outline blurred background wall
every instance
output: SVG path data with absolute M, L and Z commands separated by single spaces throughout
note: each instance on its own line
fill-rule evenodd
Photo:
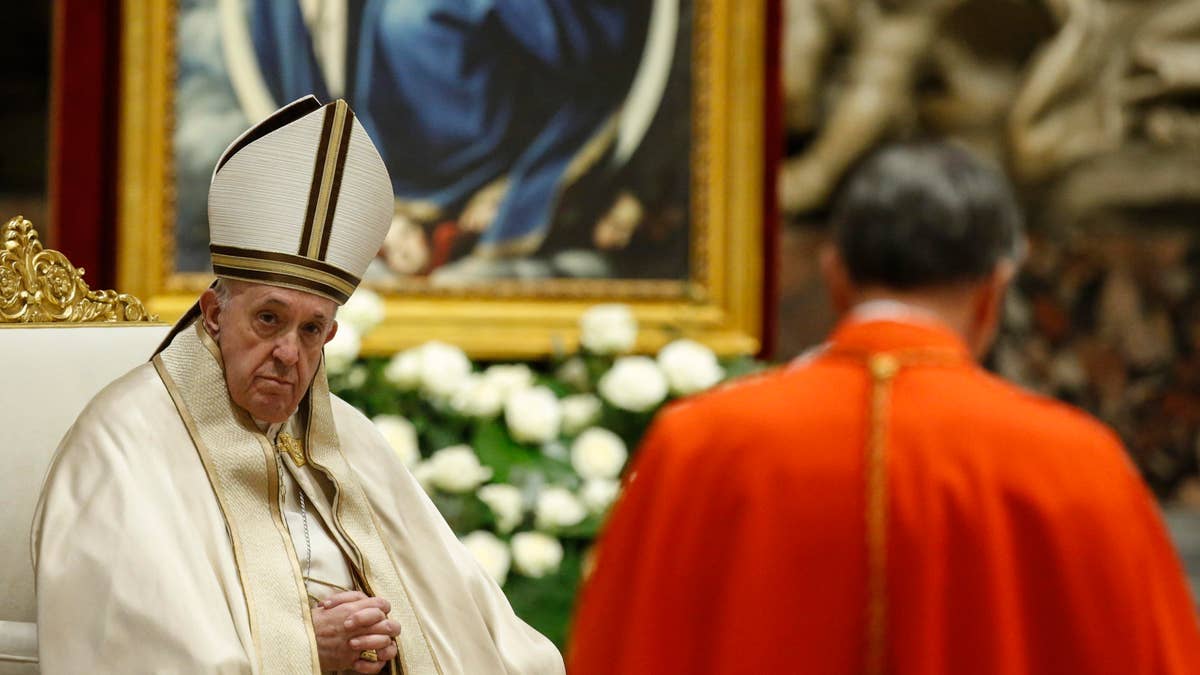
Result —
M 1027 263 L 1008 299 L 1002 336 L 988 360 L 989 367 L 1031 389 L 1082 406 L 1117 429 L 1153 489 L 1163 498 L 1200 505 L 1197 458 L 1200 447 L 1200 24 L 1200 2 L 1170 0 L 948 0 L 902 1 L 786 0 L 783 71 L 787 148 L 779 189 L 783 215 L 778 355 L 792 354 L 819 339 L 830 319 L 814 264 L 828 198 L 847 167 L 882 140 L 927 135 L 950 136 L 991 157 L 1012 175 L 1027 215 L 1030 243 Z

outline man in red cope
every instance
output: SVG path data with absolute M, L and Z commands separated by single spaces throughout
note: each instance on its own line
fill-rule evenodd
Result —
M 786 367 L 680 403 L 660 416 L 649 433 L 599 545 L 596 568 L 582 594 L 568 658 L 572 675 L 653 673 L 960 674 L 1200 674 L 1200 633 L 1182 570 L 1152 499 L 1112 431 L 1076 409 L 1007 384 L 975 364 L 992 340 L 1021 237 L 1018 211 L 1005 179 L 959 148 L 937 143 L 895 145 L 870 156 L 849 179 L 833 210 L 835 241 L 821 263 L 840 322 L 826 344 Z

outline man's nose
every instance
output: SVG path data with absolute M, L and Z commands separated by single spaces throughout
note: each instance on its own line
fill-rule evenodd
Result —
M 296 364 L 299 358 L 299 338 L 294 333 L 289 331 L 281 336 L 276 342 L 273 354 L 274 358 L 286 366 L 292 366 Z

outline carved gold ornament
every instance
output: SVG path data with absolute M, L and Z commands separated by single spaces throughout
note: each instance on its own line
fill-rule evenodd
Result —
M 148 314 L 142 302 L 135 297 L 110 290 L 92 291 L 83 279 L 84 269 L 75 267 L 60 251 L 44 249 L 32 224 L 20 215 L 3 224 L 0 234 L 0 323 L 99 322 L 157 322 L 157 317 Z
M 276 444 L 277 451 L 284 453 L 290 456 L 297 467 L 303 467 L 307 462 L 303 446 L 300 440 L 297 439 L 285 432 L 280 432 L 277 437 Z

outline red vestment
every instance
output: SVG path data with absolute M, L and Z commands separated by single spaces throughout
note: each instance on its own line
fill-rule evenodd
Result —
M 1009 385 L 974 364 L 961 340 L 940 326 L 892 320 L 844 322 L 821 351 L 788 367 L 684 401 L 659 416 L 647 437 L 599 545 L 595 569 L 582 592 L 567 658 L 570 674 L 777 673 L 842 674 L 877 672 L 913 674 L 1200 674 L 1200 632 L 1185 578 L 1154 502 L 1112 431 L 1074 408 Z M 869 365 L 884 352 L 894 357 L 883 390 Z M 867 458 L 878 440 L 882 483 L 871 488 Z M 881 517 L 880 540 L 868 531 L 872 512 Z M 872 565 L 878 565 L 878 588 L 871 589 Z M 881 662 L 869 663 L 874 638 Z M 871 611 L 879 618 L 877 634 L 870 627 Z M 871 511 L 872 489 L 882 511 Z

